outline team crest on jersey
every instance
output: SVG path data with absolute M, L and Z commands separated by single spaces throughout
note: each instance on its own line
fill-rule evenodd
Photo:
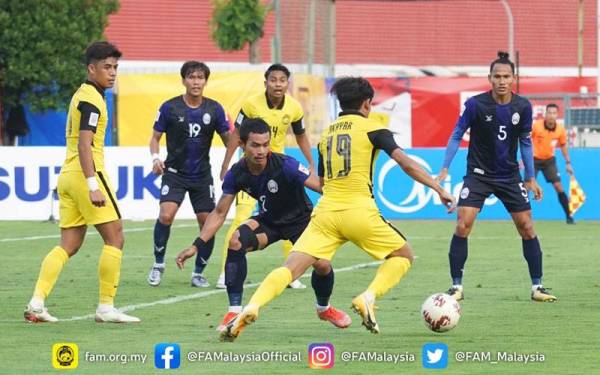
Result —
M 285 125 L 289 125 L 291 120 L 290 121 L 290 116 L 287 114 L 285 114 L 282 118 L 282 123 Z
M 277 182 L 271 179 L 272 180 L 269 180 L 267 184 L 267 189 L 268 187 L 269 192 L 273 193 L 273 194 L 278 192 L 278 186 Z
M 206 113 L 204 114 L 202 119 L 204 124 L 206 125 L 210 124 L 211 120 L 211 117 L 209 113 Z
M 520 120 L 520 116 L 519 113 L 514 113 L 512 116 L 512 123 L 513 125 L 517 125 L 518 124 Z
M 163 195 L 167 195 L 168 194 L 170 189 L 168 185 L 164 185 L 161 190 L 161 194 Z
M 460 198 L 462 199 L 466 199 L 469 195 L 470 192 L 468 187 L 464 187 L 461 191 L 460 194 Z

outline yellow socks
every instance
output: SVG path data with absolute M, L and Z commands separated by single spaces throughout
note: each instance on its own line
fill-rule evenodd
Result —
M 99 280 L 99 290 L 100 304 L 113 305 L 113 301 L 116 294 L 120 276 L 120 272 L 122 253 L 120 249 L 108 245 L 104 245 L 102 251 L 99 262 L 98 272 Z
M 237 203 L 236 206 L 236 214 L 225 236 L 222 252 L 221 273 L 225 273 L 225 265 L 229 247 L 229 243 L 232 236 L 235 231 L 243 222 L 250 218 L 254 209 L 256 200 L 255 202 L 253 199 L 249 202 Z M 238 200 L 241 193 L 238 193 Z
M 45 300 L 52 290 L 63 267 L 69 258 L 67 253 L 61 246 L 56 246 L 47 254 L 42 263 L 39 275 L 34 292 L 34 298 Z
M 411 265 L 410 261 L 404 257 L 397 256 L 386 259 L 384 261 L 379 267 L 374 279 L 367 289 L 367 291 L 373 294 L 375 298 L 379 298 L 390 290 L 394 286 L 399 283 L 401 279 L 408 271 Z
M 282 293 L 292 280 L 292 275 L 290 270 L 286 267 L 281 267 L 270 272 L 258 288 L 251 298 L 248 304 L 251 305 L 256 305 L 260 307 L 265 305 Z
M 286 240 L 284 241 L 283 242 L 283 251 L 284 259 L 287 259 L 293 247 L 292 241 Z
M 226 259 L 228 254 L 229 244 L 231 238 L 233 234 L 239 225 L 239 224 L 235 225 L 237 220 L 234 219 L 234 220 L 231 224 L 225 236 L 225 239 L 223 244 L 222 257 L 221 268 L 221 272 L 223 275 L 225 271 L 225 267 Z

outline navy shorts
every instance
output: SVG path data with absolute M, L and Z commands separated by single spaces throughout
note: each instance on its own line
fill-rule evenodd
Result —
M 310 216 L 293 223 L 282 225 L 277 225 L 266 220 L 264 216 L 259 215 L 251 218 L 259 223 L 259 227 L 255 231 L 256 234 L 265 233 L 268 239 L 268 245 L 269 245 L 280 240 L 288 240 L 295 243 L 306 228 L 310 220 Z
M 212 175 L 202 180 L 193 182 L 175 173 L 166 171 L 162 177 L 160 203 L 167 202 L 175 202 L 179 207 L 185 197 L 186 192 L 189 193 L 190 200 L 195 213 L 207 212 L 211 212 L 215 207 L 214 189 Z
M 535 175 L 537 177 L 538 172 L 542 171 L 546 181 L 550 183 L 558 182 L 561 180 L 560 175 L 557 168 L 556 161 L 555 157 L 547 159 L 534 159 L 534 163 Z
M 458 203 L 458 206 L 462 206 L 475 207 L 481 209 L 486 198 L 493 194 L 499 199 L 510 213 L 531 210 L 528 193 L 523 182 L 519 180 L 511 182 L 503 182 L 486 180 L 471 176 L 465 176 Z

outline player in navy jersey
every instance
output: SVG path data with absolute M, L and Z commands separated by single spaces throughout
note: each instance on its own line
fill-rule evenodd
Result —
M 150 146 L 153 162 L 153 172 L 162 176 L 160 204 L 160 212 L 154 228 L 154 248 L 155 262 L 151 269 L 147 279 L 148 283 L 153 286 L 159 286 L 165 267 L 164 260 L 171 224 L 187 192 L 200 227 L 202 227 L 208 215 L 215 208 L 213 182 L 209 157 L 209 153 L 214 134 L 218 133 L 226 147 L 229 141 L 230 129 L 223 107 L 217 102 L 203 96 L 203 91 L 210 74 L 209 68 L 203 62 L 189 61 L 183 64 L 180 72 L 186 91 L 184 95 L 177 96 L 162 104 L 154 124 Z M 209 285 L 202 273 L 212 252 L 214 240 L 206 242 L 199 250 L 196 259 L 196 266 L 192 274 L 191 285 L 195 287 L 208 287 Z M 159 156 L 159 141 L 165 132 L 167 141 L 167 159 L 163 162 Z
M 532 109 L 529 100 L 511 92 L 514 77 L 514 66 L 506 52 L 498 52 L 498 58 L 491 63 L 488 79 L 492 87 L 490 91 L 475 96 L 466 101 L 464 111 L 457 123 L 448 143 L 443 167 L 438 176 L 438 181 L 443 181 L 465 131 L 470 128 L 470 139 L 467 160 L 467 170 L 458 204 L 458 214 L 455 232 L 450 244 L 449 258 L 451 275 L 453 284 L 447 293 L 459 301 L 464 298 L 462 278 L 468 252 L 467 238 L 486 198 L 493 194 L 501 201 L 511 216 L 522 239 L 523 254 L 528 264 L 532 285 L 531 299 L 536 301 L 549 302 L 556 301 L 556 297 L 550 294 L 542 285 L 542 253 L 539 241 L 533 227 L 528 191 L 532 191 L 536 200 L 542 199 L 542 191 L 535 179 L 531 137 L 532 123 Z M 520 149 L 525 171 L 525 181 L 521 179 L 517 157 L 517 148 Z
M 229 300 L 229 310 L 218 329 L 222 329 L 241 312 L 242 304 L 243 284 L 247 274 L 246 252 L 262 249 L 275 242 L 282 240 L 296 241 L 307 226 L 312 212 L 312 204 L 304 189 L 305 186 L 317 192 L 322 193 L 321 183 L 318 177 L 293 158 L 282 154 L 270 152 L 270 130 L 268 124 L 260 118 L 246 120 L 240 128 L 240 137 L 245 156 L 226 173 L 223 184 L 223 194 L 214 211 L 210 213 L 199 236 L 191 247 L 181 252 L 175 260 L 181 269 L 186 259 L 192 256 L 208 242 L 212 240 L 224 222 L 228 211 L 238 192 L 243 191 L 258 201 L 259 213 L 244 222 L 235 231 L 230 241 L 225 267 L 225 279 Z M 351 324 L 351 319 L 347 314 L 332 307 L 329 302 L 334 282 L 334 273 L 329 261 L 324 259 L 315 263 L 311 281 L 317 298 L 317 313 L 320 319 L 329 321 L 338 327 L 345 328 Z

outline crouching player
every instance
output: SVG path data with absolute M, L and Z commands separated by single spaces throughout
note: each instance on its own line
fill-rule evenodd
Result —
M 280 240 L 296 241 L 309 223 L 312 210 L 312 205 L 304 189 L 305 186 L 317 192 L 322 193 L 320 180 L 292 157 L 270 152 L 270 131 L 266 122 L 258 118 L 246 120 L 240 128 L 240 142 L 245 154 L 226 174 L 223 184 L 223 193 L 215 209 L 209 214 L 199 236 L 191 247 L 180 252 L 176 259 L 179 268 L 183 268 L 185 260 L 195 255 L 198 249 L 211 240 L 224 222 L 228 211 L 238 192 L 244 191 L 258 201 L 259 213 L 241 224 L 236 230 L 230 241 L 225 266 L 225 282 L 229 299 L 229 310 L 218 329 L 223 330 L 242 310 L 243 285 L 247 274 L 247 266 L 246 253 L 264 248 L 271 244 Z M 324 259 L 314 263 L 311 282 L 317 298 L 317 314 L 320 319 L 328 321 L 340 328 L 345 328 L 351 324 L 351 319 L 347 314 L 329 305 L 334 283 L 334 274 L 330 262 Z

